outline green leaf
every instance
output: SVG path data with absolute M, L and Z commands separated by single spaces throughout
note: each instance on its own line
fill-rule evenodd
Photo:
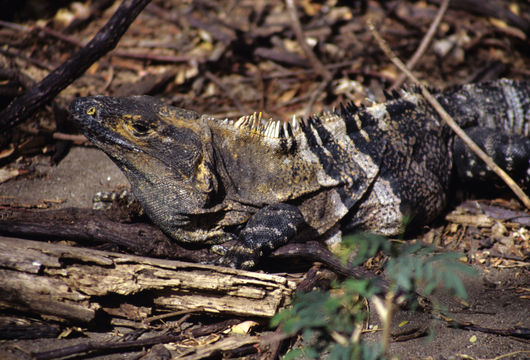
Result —
M 334 284 L 335 292 L 315 291 L 303 294 L 297 293 L 290 309 L 283 310 L 271 319 L 271 325 L 276 326 L 283 323 L 283 331 L 288 334 L 301 333 L 303 347 L 289 352 L 284 359 L 301 358 L 305 359 L 325 357 L 332 360 L 352 359 L 375 360 L 384 358 L 381 344 L 367 344 L 362 341 L 353 343 L 351 337 L 356 325 L 361 323 L 368 315 L 361 298 L 369 298 L 378 290 L 373 279 L 348 279 L 341 283 Z M 394 244 L 382 237 L 359 233 L 344 239 L 344 246 L 357 250 L 357 262 L 361 263 L 381 250 L 391 255 L 385 266 L 385 273 L 391 284 L 390 290 L 394 291 L 399 288 L 413 294 L 417 287 L 423 285 L 426 294 L 430 294 L 437 287 L 442 286 L 463 299 L 467 294 L 459 274 L 474 274 L 474 269 L 459 261 L 461 254 L 449 253 L 435 253 L 435 248 L 418 243 Z M 351 258 L 347 253 L 344 258 Z

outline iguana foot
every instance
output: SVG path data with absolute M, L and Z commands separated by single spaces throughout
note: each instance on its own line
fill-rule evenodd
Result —
M 110 191 L 100 191 L 95 194 L 92 199 L 92 208 L 95 210 L 107 210 L 111 208 L 115 203 L 119 206 L 131 207 L 138 202 L 135 196 L 130 190 L 126 189 L 120 189 L 122 190 Z

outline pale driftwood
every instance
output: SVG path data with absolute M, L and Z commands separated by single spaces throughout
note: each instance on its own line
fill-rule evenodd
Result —
M 86 323 L 95 320 L 100 311 L 112 316 L 120 313 L 131 320 L 141 321 L 151 314 L 167 311 L 194 310 L 250 316 L 270 317 L 287 304 L 295 288 L 295 283 L 280 276 L 206 265 L 121 254 L 63 245 L 4 237 L 0 237 L 0 307 L 33 313 L 61 320 Z M 119 302 L 130 306 L 110 309 L 104 304 L 114 298 L 118 298 Z
M 471 215 L 473 214 L 464 214 L 454 211 L 446 215 L 445 219 L 450 222 L 463 225 L 478 227 L 484 227 L 488 228 L 492 227 L 495 223 L 494 219 L 485 214 Z

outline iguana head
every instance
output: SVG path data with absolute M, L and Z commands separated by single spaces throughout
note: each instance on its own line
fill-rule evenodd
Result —
M 77 98 L 70 106 L 70 111 L 86 136 L 106 153 L 122 170 L 130 181 L 136 195 L 151 218 L 161 226 L 184 226 L 189 220 L 189 215 L 204 212 L 217 188 L 217 180 L 213 170 L 211 142 L 208 126 L 201 126 L 201 117 L 194 112 L 168 106 L 154 98 L 145 96 L 137 96 L 124 98 L 100 96 Z

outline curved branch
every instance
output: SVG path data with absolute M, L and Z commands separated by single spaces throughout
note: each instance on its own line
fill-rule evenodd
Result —
M 17 98 L 0 112 L 0 132 L 3 132 L 20 123 L 28 118 L 44 105 L 53 99 L 57 94 L 85 72 L 93 63 L 115 47 L 122 36 L 137 16 L 151 0 L 124 0 L 113 15 L 88 44 L 73 54 L 66 61 L 53 71 L 34 87 L 23 95 Z

